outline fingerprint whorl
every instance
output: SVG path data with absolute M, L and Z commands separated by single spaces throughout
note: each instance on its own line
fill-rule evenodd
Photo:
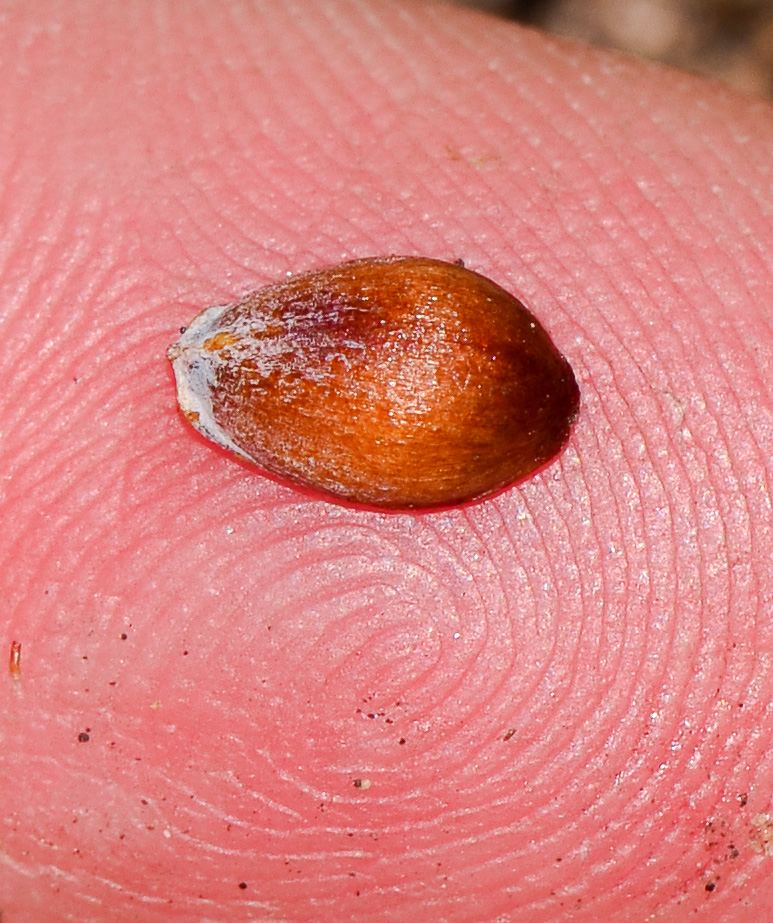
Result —
M 403 880 L 406 848 L 418 869 L 469 861 L 486 863 L 492 844 L 517 822 L 524 830 L 535 824 L 545 802 L 556 793 L 547 785 L 540 796 L 534 783 L 555 759 L 556 753 L 577 730 L 559 716 L 569 694 L 577 638 L 563 628 L 561 599 L 578 600 L 571 576 L 561 578 L 548 563 L 554 543 L 566 543 L 566 531 L 557 510 L 550 535 L 535 524 L 525 500 L 421 517 L 366 516 L 334 507 L 323 521 L 309 508 L 277 505 L 261 528 L 259 544 L 253 523 L 233 521 L 229 536 L 229 565 L 245 577 L 240 596 L 219 612 L 220 662 L 240 693 L 210 694 L 213 716 L 228 703 L 227 732 L 220 747 L 223 764 L 241 766 L 235 791 L 212 788 L 213 810 L 241 818 L 244 841 L 234 836 L 234 848 L 249 853 L 246 829 L 291 838 L 299 862 L 323 869 L 324 859 L 356 839 L 361 856 L 394 863 L 382 882 Z M 483 838 L 489 845 L 470 854 L 463 844 Z M 199 734 L 206 725 L 200 700 L 195 723 Z M 561 735 L 548 731 L 560 723 Z

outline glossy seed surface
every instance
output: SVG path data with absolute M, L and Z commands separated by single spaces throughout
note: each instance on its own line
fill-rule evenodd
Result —
M 387 257 L 354 261 L 264 288 L 231 305 L 207 308 L 192 321 L 169 351 L 176 379 L 178 402 L 187 420 L 204 436 L 280 478 L 356 504 L 397 509 L 447 506 L 482 498 L 531 475 L 561 451 L 578 410 L 579 392 L 572 370 L 535 318 L 519 301 L 490 280 L 459 265 L 420 257 Z

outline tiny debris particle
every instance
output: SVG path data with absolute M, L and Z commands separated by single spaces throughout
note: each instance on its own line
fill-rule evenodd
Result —
M 353 783 L 354 787 L 359 789 L 366 790 L 370 788 L 372 784 L 371 780 L 365 779 L 356 778 Z
M 716 883 L 713 881 L 711 881 L 707 883 L 706 882 L 705 889 L 707 892 L 713 892 L 716 888 Z
M 243 881 L 238 884 L 239 889 L 244 890 L 248 889 L 247 888 L 247 883 Z
M 78 735 L 78 741 L 84 743 L 82 742 L 87 742 L 90 740 L 90 736 L 88 733 L 84 732 L 80 732 Z
M 19 682 L 21 679 L 21 643 L 17 641 L 12 641 L 10 649 L 9 664 L 9 670 L 11 677 L 15 682 Z
M 773 854 L 773 817 L 767 813 L 758 813 L 752 817 L 751 821 L 750 838 L 750 845 L 752 850 L 757 853 L 771 857 Z
M 511 729 L 508 729 L 503 738 L 504 742 L 509 740 L 513 737 L 515 733 L 515 729 L 513 728 L 509 728 Z

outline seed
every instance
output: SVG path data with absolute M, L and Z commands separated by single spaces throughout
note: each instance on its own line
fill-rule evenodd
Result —
M 169 351 L 176 379 L 178 401 L 186 419 L 207 438 L 279 478 L 356 504 L 397 509 L 448 506 L 486 497 L 533 474 L 555 456 L 565 444 L 579 405 L 579 392 L 572 370 L 533 315 L 515 298 L 488 279 L 457 264 L 416 257 L 367 258 L 296 277 L 254 292 L 235 304 L 211 307 L 196 316 Z

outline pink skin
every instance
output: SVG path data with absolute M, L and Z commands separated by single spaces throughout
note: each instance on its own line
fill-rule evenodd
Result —
M 3 923 L 215 921 L 219 923 L 466 923 L 767 921 L 773 899 L 773 575 L 771 551 L 773 224 L 771 107 L 700 81 L 440 6 L 337 0 L 316 4 L 19 3 L 8 10 L 0 36 L 2 115 L 2 459 L 0 587 L 4 657 L 21 641 L 20 677 L 2 676 L 0 896 Z M 532 480 L 476 507 L 418 516 L 361 512 L 315 499 L 266 479 L 204 441 L 177 414 L 166 348 L 197 311 L 294 272 L 388 252 L 462 259 L 517 294 L 544 322 L 580 378 L 583 408 L 565 454 Z

